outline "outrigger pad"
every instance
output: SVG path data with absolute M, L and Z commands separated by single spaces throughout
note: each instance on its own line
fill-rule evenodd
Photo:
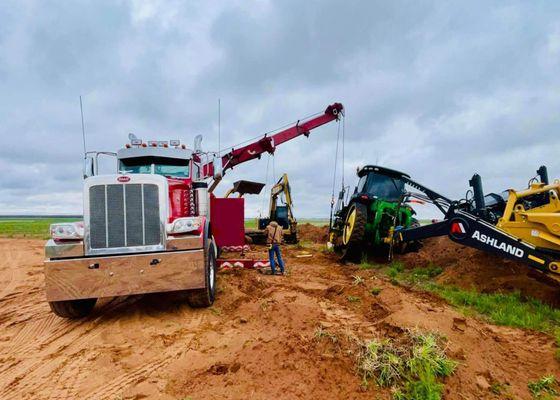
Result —
M 244 180 L 235 181 L 233 187 L 233 192 L 241 195 L 250 194 L 260 194 L 260 193 L 265 185 L 264 183 L 250 181 Z

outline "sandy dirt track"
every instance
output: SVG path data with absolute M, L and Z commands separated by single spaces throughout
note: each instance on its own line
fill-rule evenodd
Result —
M 457 373 L 446 381 L 445 399 L 498 399 L 489 389 L 492 383 L 507 383 L 514 398 L 531 399 L 526 383 L 548 374 L 560 375 L 559 363 L 553 357 L 555 347 L 551 338 L 543 334 L 491 325 L 473 318 L 465 318 L 438 298 L 391 284 L 371 272 L 337 264 L 331 255 L 323 254 L 318 244 L 312 251 L 313 258 L 294 258 L 300 250 L 288 248 L 289 277 L 265 276 L 252 271 L 231 271 L 219 275 L 220 294 L 214 308 L 199 310 L 190 309 L 182 298 L 171 294 L 127 297 L 100 301 L 91 317 L 78 321 L 68 321 L 55 316 L 44 301 L 42 268 L 43 241 L 0 238 L 0 399 L 248 399 L 376 399 L 390 399 L 390 393 L 373 386 L 364 391 L 355 370 L 355 355 L 350 347 L 315 338 L 319 325 L 340 337 L 366 338 L 399 336 L 407 327 L 441 332 L 448 338 L 448 354 L 460 362 Z M 353 286 L 353 275 L 363 276 L 366 285 Z M 383 289 L 377 297 L 368 292 L 373 286 Z M 350 295 L 362 299 L 352 303 L 347 300 Z

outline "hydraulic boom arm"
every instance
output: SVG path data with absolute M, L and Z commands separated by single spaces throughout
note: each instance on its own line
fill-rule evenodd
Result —
M 270 136 L 266 135 L 257 141 L 236 149 L 233 149 L 221 157 L 222 166 L 223 172 L 237 165 L 256 158 L 260 158 L 261 155 L 266 152 L 273 154 L 277 146 L 301 135 L 309 136 L 310 131 L 334 120 L 338 120 L 344 109 L 342 104 L 338 103 L 334 103 L 326 108 L 325 113 L 305 121 L 299 121 L 293 126 Z M 211 162 L 203 165 L 203 173 L 204 177 L 211 177 L 213 174 L 213 166 Z

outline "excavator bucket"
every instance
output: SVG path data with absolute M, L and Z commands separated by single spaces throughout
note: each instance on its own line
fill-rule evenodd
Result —
M 228 191 L 225 197 L 229 197 L 232 193 L 238 193 L 240 198 L 247 194 L 260 194 L 260 193 L 265 185 L 264 183 L 255 182 L 251 181 L 243 180 L 238 181 L 234 182 L 233 188 Z

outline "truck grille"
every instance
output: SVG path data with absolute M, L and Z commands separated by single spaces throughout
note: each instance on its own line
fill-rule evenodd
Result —
M 159 187 L 154 184 L 108 184 L 106 185 L 96 185 L 89 188 L 89 238 L 90 250 L 161 245 L 163 241 L 160 220 Z

